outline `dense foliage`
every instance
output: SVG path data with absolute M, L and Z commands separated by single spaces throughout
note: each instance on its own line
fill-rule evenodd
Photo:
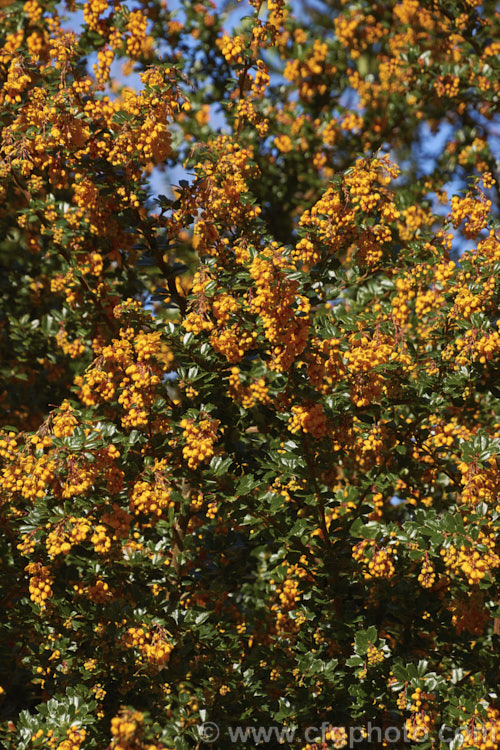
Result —
M 367 727 L 383 731 L 377 746 L 416 748 L 500 748 L 499 644 L 500 384 L 498 174 L 500 16 L 491 0 L 330 0 L 315 3 L 253 0 L 226 13 L 210 2 L 181 2 L 175 11 L 161 0 L 67 2 L 2 0 L 0 11 L 0 329 L 1 585 L 0 740 L 5 748 L 150 750 L 250 746 L 313 748 L 375 747 Z M 233 735 L 235 729 L 276 728 L 275 735 Z

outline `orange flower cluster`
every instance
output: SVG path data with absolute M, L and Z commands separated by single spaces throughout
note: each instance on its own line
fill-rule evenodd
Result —
M 309 331 L 309 314 L 310 304 L 307 298 L 298 294 L 298 284 L 286 278 L 286 272 L 290 267 L 290 262 L 284 251 L 277 243 L 263 249 L 264 250 L 252 260 L 249 270 L 256 287 L 256 293 L 250 301 L 250 310 L 258 314 L 262 322 L 267 340 L 271 345 L 271 368 L 280 371 L 286 371 L 305 348 Z
M 52 596 L 53 592 L 51 585 L 54 579 L 48 567 L 39 563 L 31 562 L 24 569 L 30 574 L 29 585 L 30 599 L 43 610 L 47 605 L 47 600 Z
M 140 481 L 135 484 L 132 491 L 130 501 L 130 511 L 136 515 L 143 514 L 150 518 L 160 518 L 172 505 L 170 497 L 170 489 L 166 483 L 160 477 L 159 472 L 156 485 L 146 481 Z
M 245 409 L 249 409 L 257 403 L 268 404 L 271 402 L 268 389 L 265 378 L 259 378 L 246 386 L 242 381 L 241 370 L 237 367 L 232 367 L 228 379 L 228 394 L 235 402 L 240 403 Z
M 270 609 L 275 613 L 276 620 L 275 623 L 276 633 L 279 637 L 281 635 L 290 636 L 299 631 L 300 627 L 304 620 L 303 613 L 297 611 L 300 598 L 300 593 L 299 588 L 301 579 L 307 578 L 307 571 L 305 567 L 306 561 L 303 555 L 298 563 L 287 566 L 286 578 L 276 588 L 279 603 L 273 604 Z M 290 616 L 290 612 L 294 613 L 293 617 Z M 274 584 L 273 579 L 269 583 Z
M 308 44 L 308 55 L 303 59 L 297 59 L 289 60 L 286 64 L 282 75 L 288 80 L 295 83 L 297 87 L 299 95 L 304 101 L 310 101 L 319 94 L 325 94 L 327 90 L 327 83 L 328 77 L 335 73 L 337 69 L 328 59 L 329 55 L 328 45 L 319 39 L 315 39 L 313 42 Z
M 411 716 L 405 721 L 405 727 L 407 735 L 410 739 L 418 742 L 428 737 L 433 729 L 435 720 L 435 712 L 433 712 L 431 707 L 434 696 L 432 693 L 426 693 L 418 686 L 411 695 L 412 702 L 410 708 L 412 712 Z
M 123 427 L 147 426 L 149 410 L 155 398 L 164 374 L 169 371 L 173 358 L 159 331 L 151 333 L 142 332 L 137 335 L 133 328 L 120 329 L 119 338 L 112 340 L 111 344 L 102 349 L 102 355 L 84 376 L 79 376 L 74 380 L 80 389 L 80 399 L 88 406 L 111 401 L 116 398 L 123 411 L 122 421 Z
M 197 425 L 193 420 L 185 418 L 180 421 L 180 426 L 183 430 L 183 436 L 186 442 L 182 451 L 184 459 L 186 459 L 190 469 L 196 469 L 202 463 L 211 459 L 214 454 L 214 445 L 218 439 L 218 429 L 220 424 L 220 420 L 214 420 L 208 417 L 202 418 Z
M 370 340 L 365 336 L 360 338 L 352 337 L 350 349 L 343 354 L 346 362 L 351 382 L 351 398 L 354 404 L 359 407 L 365 406 L 381 397 L 382 393 L 386 392 L 386 378 L 377 368 L 394 358 L 394 349 L 389 340 L 382 338 Z
M 467 597 L 460 597 L 452 601 L 450 608 L 452 615 L 452 621 L 458 635 L 466 631 L 473 635 L 480 636 L 484 631 L 489 621 L 490 616 L 484 605 L 484 597 L 478 588 L 474 588 Z
M 288 429 L 293 433 L 303 432 L 311 434 L 314 438 L 319 439 L 326 436 L 327 432 L 327 421 L 324 413 L 321 404 L 317 403 L 305 405 L 300 406 L 296 405 L 292 407 L 292 416 L 289 422 Z
M 386 579 L 390 580 L 395 574 L 394 560 L 397 550 L 396 545 L 384 547 L 379 547 L 374 540 L 365 539 L 353 546 L 352 553 L 352 557 L 362 565 L 364 579 Z
M 166 639 L 161 629 L 150 628 L 145 625 L 141 627 L 129 627 L 124 638 L 124 644 L 129 648 L 137 648 L 144 663 L 158 671 L 164 668 L 168 661 L 173 648 L 172 644 Z
M 201 202 L 203 209 L 194 229 L 194 240 L 197 251 L 201 254 L 218 254 L 226 251 L 226 243 L 220 238 L 217 223 L 240 225 L 259 215 L 261 211 L 260 207 L 249 204 L 246 199 L 249 193 L 248 181 L 258 176 L 258 168 L 252 160 L 253 154 L 251 148 L 243 148 L 233 139 L 227 136 L 221 136 L 210 144 L 211 153 L 215 156 L 214 160 L 199 162 L 195 168 L 202 178 L 202 189 Z
M 475 585 L 482 581 L 486 576 L 490 576 L 496 568 L 500 567 L 500 555 L 495 551 L 496 543 L 494 534 L 487 534 L 480 530 L 475 544 L 480 545 L 480 550 L 470 543 L 458 545 L 452 544 L 441 548 L 440 553 L 447 569 L 452 573 L 461 573 L 470 585 Z

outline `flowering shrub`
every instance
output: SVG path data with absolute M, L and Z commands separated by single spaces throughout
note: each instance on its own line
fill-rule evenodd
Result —
M 408 748 L 449 748 L 438 729 L 445 725 L 472 748 L 500 748 L 499 648 L 500 630 L 500 388 L 500 232 L 498 227 L 499 17 L 493 4 L 467 0 L 315 3 L 251 0 L 237 22 L 212 3 L 107 0 L 0 2 L 0 341 L 0 414 L 1 582 L 0 738 L 3 748 L 159 750 L 208 747 L 214 739 L 199 729 L 207 721 L 219 726 L 219 747 L 228 747 L 227 726 L 296 728 L 286 746 L 312 750 L 348 747 L 353 725 L 400 728 Z M 154 193 L 163 172 L 186 175 L 167 195 Z M 356 746 L 372 746 L 365 731 Z

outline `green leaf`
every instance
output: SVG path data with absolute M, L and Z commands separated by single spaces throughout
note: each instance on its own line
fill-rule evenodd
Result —
M 210 462 L 210 468 L 215 476 L 221 476 L 227 474 L 227 472 L 232 463 L 232 458 L 230 457 L 223 458 L 220 456 L 214 456 Z

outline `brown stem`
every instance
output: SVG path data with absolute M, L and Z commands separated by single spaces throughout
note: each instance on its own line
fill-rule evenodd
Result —
M 174 539 L 172 549 L 172 559 L 171 563 L 177 578 L 179 577 L 180 569 L 179 556 L 184 548 L 184 540 L 188 525 L 191 518 L 191 513 L 189 503 L 187 503 L 186 508 L 179 516 L 173 525 L 173 533 Z M 180 489 L 183 498 L 187 500 L 189 496 L 190 487 L 187 481 L 182 479 Z
M 304 439 L 303 442 L 305 459 L 312 479 L 316 498 L 319 516 L 320 527 L 327 547 L 331 549 L 332 546 L 326 521 L 324 502 L 318 484 L 314 463 L 307 444 L 306 439 Z

